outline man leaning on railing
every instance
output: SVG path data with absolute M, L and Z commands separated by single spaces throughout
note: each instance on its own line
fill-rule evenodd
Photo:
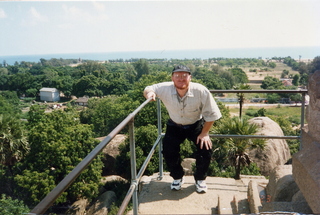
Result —
M 207 187 L 205 181 L 212 154 L 212 143 L 209 135 L 209 131 L 215 121 L 221 118 L 221 113 L 214 99 L 208 89 L 204 86 L 198 83 L 191 82 L 191 72 L 189 68 L 182 65 L 174 67 L 171 78 L 172 82 L 164 82 L 145 87 L 144 94 L 146 99 L 152 98 L 153 101 L 157 97 L 163 102 L 167 109 L 170 117 L 167 123 L 167 127 L 163 142 L 163 153 L 165 161 L 170 172 L 170 176 L 174 179 L 171 185 L 171 190 L 180 190 L 181 186 L 184 182 L 184 172 L 181 164 L 180 149 L 180 145 L 186 138 L 195 143 L 197 148 L 196 157 L 196 170 L 194 174 L 196 190 L 199 194 L 207 191 Z

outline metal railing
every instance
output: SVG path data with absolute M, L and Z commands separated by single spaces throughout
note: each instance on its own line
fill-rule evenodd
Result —
M 157 99 L 157 107 L 158 129 L 158 137 L 143 164 L 138 174 L 136 172 L 136 161 L 134 133 L 134 117 L 145 105 L 151 101 L 151 97 L 141 104 L 136 110 L 131 113 L 102 141 L 66 176 L 38 205 L 33 208 L 29 215 L 35 215 L 44 214 L 48 209 L 56 200 L 71 184 L 103 149 L 126 125 L 129 125 L 130 154 L 131 170 L 131 185 L 119 209 L 118 214 L 119 215 L 123 214 L 131 198 L 133 203 L 133 213 L 138 215 L 138 200 L 137 189 L 144 172 L 154 153 L 157 147 L 159 147 L 159 152 L 163 151 L 161 142 L 164 135 L 161 130 L 162 126 L 161 119 L 161 103 L 159 99 Z M 210 90 L 211 93 L 226 93 L 224 92 L 233 93 L 302 93 L 301 119 L 301 130 L 304 125 L 305 96 L 308 90 Z M 274 136 L 252 135 L 228 135 L 210 134 L 211 137 L 220 138 L 256 138 L 279 139 L 300 139 L 300 136 Z M 159 178 L 161 181 L 163 174 L 163 162 L 162 153 L 159 153 Z
M 56 200 L 71 184 L 86 168 L 92 161 L 105 147 L 128 123 L 129 124 L 130 134 L 131 137 L 133 133 L 133 120 L 135 116 L 147 103 L 151 101 L 151 99 L 149 99 L 144 102 L 134 111 L 127 116 L 113 131 L 109 133 L 107 137 L 96 146 L 77 166 L 57 185 L 40 203 L 33 208 L 29 215 L 33 215 L 44 214 L 48 209 Z M 131 144 L 135 141 L 130 140 Z
M 309 90 L 305 89 L 301 89 L 299 90 L 210 90 L 211 93 L 227 93 L 225 92 L 232 93 L 289 93 L 291 94 L 298 93 L 302 94 L 301 109 L 300 130 L 300 136 L 275 136 L 255 135 L 224 135 L 214 134 L 210 135 L 211 137 L 220 138 L 249 138 L 270 139 L 300 139 L 300 144 L 299 148 L 301 149 L 303 144 L 301 138 L 301 134 L 303 126 L 304 128 L 305 114 L 305 104 L 306 102 L 305 97 Z

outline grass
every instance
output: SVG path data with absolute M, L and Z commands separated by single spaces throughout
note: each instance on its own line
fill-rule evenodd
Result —
M 279 104 L 278 106 L 271 107 L 263 107 L 262 105 L 258 107 L 254 106 L 244 107 L 243 110 L 243 114 L 257 112 L 259 109 L 264 108 L 266 109 L 266 111 L 265 115 L 268 116 L 281 117 L 289 119 L 289 121 L 293 122 L 295 124 L 300 124 L 301 114 L 301 107 L 297 106 L 283 106 Z M 238 115 L 239 113 L 239 107 L 233 108 L 235 107 L 229 107 L 230 113 L 233 115 Z

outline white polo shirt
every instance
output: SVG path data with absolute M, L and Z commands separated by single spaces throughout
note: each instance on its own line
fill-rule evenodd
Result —
M 188 91 L 184 97 L 180 98 L 177 92 L 173 82 L 164 82 L 145 87 L 145 90 L 155 92 L 158 98 L 163 102 L 167 109 L 170 117 L 175 123 L 185 125 L 193 124 L 194 123 L 202 118 L 206 121 L 209 122 L 218 120 L 222 116 L 220 111 L 213 97 L 208 89 L 204 86 L 198 83 L 190 82 L 189 85 Z

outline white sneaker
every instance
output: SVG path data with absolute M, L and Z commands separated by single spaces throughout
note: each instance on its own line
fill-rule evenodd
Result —
M 184 184 L 184 177 L 181 179 L 177 179 L 172 182 L 171 186 L 171 190 L 180 190 L 182 185 Z
M 207 191 L 207 186 L 205 180 L 197 180 L 195 184 L 196 186 L 196 191 L 199 193 L 206 193 Z

